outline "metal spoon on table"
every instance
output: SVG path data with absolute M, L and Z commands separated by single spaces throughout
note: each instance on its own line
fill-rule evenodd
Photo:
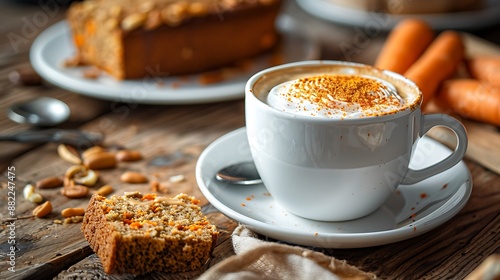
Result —
M 65 103 L 57 99 L 46 97 L 41 97 L 32 100 L 16 104 L 10 107 L 7 114 L 10 119 L 19 123 L 27 123 L 35 126 L 46 127 L 57 125 L 62 123 L 68 119 L 70 115 L 70 109 Z M 80 147 L 85 147 L 100 144 L 104 139 L 103 135 L 99 133 L 89 132 L 74 129 L 45 129 L 43 130 L 30 130 L 4 135 L 0 135 L 0 141 L 11 141 L 36 143 L 55 142 L 68 144 Z
M 35 126 L 46 127 L 52 126 L 60 124 L 69 119 L 70 115 L 70 109 L 65 103 L 57 99 L 46 97 L 41 97 L 24 102 L 12 105 L 8 111 L 8 117 L 15 122 L 20 123 L 27 123 Z
M 247 162 L 238 163 L 224 167 L 216 173 L 215 177 L 218 181 L 241 185 L 251 185 L 263 183 L 259 175 L 254 163 L 250 161 Z

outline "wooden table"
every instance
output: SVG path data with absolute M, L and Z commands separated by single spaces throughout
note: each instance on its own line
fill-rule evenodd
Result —
M 6 108 L 13 103 L 43 95 L 58 98 L 68 103 L 72 111 L 71 119 L 58 128 L 75 128 L 103 133 L 106 137 L 105 144 L 115 144 L 138 150 L 144 155 L 144 159 L 134 163 L 120 164 L 118 168 L 102 171 L 99 185 L 110 184 L 119 192 L 130 190 L 150 191 L 150 184 L 134 185 L 121 183 L 118 178 L 126 170 L 138 171 L 161 182 L 166 182 L 174 175 L 184 175 L 185 181 L 168 184 L 169 194 L 184 192 L 200 198 L 211 221 L 217 225 L 221 233 L 210 264 L 199 271 L 170 275 L 155 273 L 147 276 L 159 279 L 183 279 L 196 277 L 209 267 L 234 254 L 230 236 L 237 223 L 209 206 L 196 185 L 194 168 L 198 157 L 205 147 L 219 137 L 245 124 L 243 99 L 209 104 L 183 105 L 147 105 L 99 100 L 72 93 L 46 83 L 39 86 L 19 86 L 9 81 L 8 74 L 14 70 L 29 65 L 29 46 L 38 33 L 64 17 L 64 8 L 59 6 L 50 10 L 35 6 L 16 6 L 3 2 L 0 7 L 0 121 L 1 133 L 10 133 L 29 129 L 28 125 L 15 124 L 5 117 Z M 0 144 L 1 179 L 0 279 L 40 279 L 77 277 L 81 273 L 113 279 L 129 279 L 133 276 L 117 277 L 104 274 L 97 258 L 89 247 L 80 230 L 80 224 L 55 224 L 54 219 L 62 219 L 60 211 L 68 207 L 85 207 L 89 199 L 68 199 L 55 190 L 43 190 L 39 192 L 55 206 L 52 214 L 43 219 L 28 218 L 36 205 L 23 199 L 22 190 L 26 184 L 46 177 L 60 175 L 71 165 L 58 156 L 55 143 L 41 145 L 4 142 Z M 463 279 L 490 255 L 500 253 L 500 176 L 477 163 L 477 159 L 466 158 L 465 162 L 471 172 L 474 186 L 471 197 L 464 209 L 449 221 L 428 233 L 408 240 L 376 247 L 357 249 L 315 249 L 376 274 L 383 279 Z M 352 28 L 333 25 L 311 17 L 298 9 L 293 2 L 284 12 L 301 21 L 307 21 L 307 27 L 320 32 L 332 32 L 331 37 L 324 35 L 322 57 L 329 59 L 346 59 L 346 54 L 339 51 L 337 36 L 352 41 Z M 368 45 L 353 52 L 349 60 L 371 63 L 379 48 L 385 34 L 371 37 Z M 15 220 L 7 212 L 9 176 L 14 174 L 15 194 Z M 9 238 L 13 234 L 18 248 L 15 252 L 15 273 L 9 271 Z M 150 163 L 159 157 L 174 160 L 166 166 L 155 166 Z M 480 35 L 496 34 L 487 31 L 497 29 L 479 30 Z M 498 128 L 488 127 L 489 131 L 498 135 Z

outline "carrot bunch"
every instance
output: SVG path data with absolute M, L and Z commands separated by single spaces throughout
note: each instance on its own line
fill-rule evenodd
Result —
M 461 116 L 467 118 L 495 125 L 500 127 L 500 87 L 475 79 L 452 79 L 444 82 L 438 95 L 439 103 L 441 106 L 445 106 Z
M 463 117 L 495 125 L 500 127 L 500 56 L 475 56 L 466 60 L 466 64 L 470 77 L 468 78 L 461 78 L 451 79 L 444 82 L 437 95 L 437 102 L 443 107 L 449 109 L 454 112 Z
M 423 109 L 432 99 L 437 104 L 463 117 L 500 126 L 500 57 L 489 57 L 481 56 L 466 58 L 464 45 L 460 34 L 454 31 L 443 31 L 436 37 L 431 28 L 423 21 L 416 19 L 409 19 L 401 22 L 393 29 L 379 54 L 375 63 L 376 67 L 399 73 L 416 83 L 423 93 Z M 455 78 L 457 71 L 464 62 L 471 78 Z
M 379 68 L 402 74 L 412 66 L 431 43 L 433 40 L 435 35 L 432 29 L 423 21 L 415 19 L 409 19 L 404 21 L 403 21 L 395 27 L 389 35 L 375 62 L 375 66 Z

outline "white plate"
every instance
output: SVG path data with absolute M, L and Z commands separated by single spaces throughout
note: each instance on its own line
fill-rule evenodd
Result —
M 375 213 L 360 219 L 343 222 L 322 222 L 301 218 L 289 213 L 273 200 L 264 185 L 244 186 L 221 183 L 214 178 L 215 173 L 222 167 L 238 162 L 252 160 L 246 136 L 246 128 L 240 128 L 221 137 L 208 146 L 201 154 L 196 167 L 196 177 L 200 190 L 212 205 L 227 216 L 247 226 L 254 231 L 275 239 L 297 244 L 329 248 L 354 248 L 375 246 L 405 240 L 427 232 L 448 221 L 464 207 L 471 193 L 472 185 L 470 174 L 465 164 L 461 162 L 449 170 L 414 185 L 401 185 L 396 193 L 380 208 Z M 420 141 L 411 163 L 412 168 L 421 168 L 440 160 L 451 153 L 448 148 L 425 136 Z M 416 207 L 417 215 L 397 223 L 397 216 L 403 208 Z M 419 196 L 423 193 L 427 193 L 425 199 Z
M 269 66 L 270 54 L 257 57 L 252 63 L 251 69 L 231 79 L 220 83 L 205 85 L 198 83 L 200 75 L 192 75 L 177 77 L 156 78 L 150 77 L 134 80 L 117 81 L 105 73 L 95 80 L 83 77 L 83 67 L 66 68 L 62 65 L 65 60 L 72 57 L 75 53 L 68 24 L 63 20 L 42 32 L 35 40 L 31 48 L 30 54 L 31 62 L 35 70 L 46 80 L 58 86 L 77 93 L 97 98 L 121 102 L 153 104 L 186 104 L 212 102 L 242 98 L 244 94 L 244 86 L 248 78 L 254 73 Z M 290 62 L 304 60 L 315 59 L 319 57 L 319 44 L 288 35 L 283 35 L 283 52 L 284 62 Z
M 430 14 L 395 15 L 377 12 L 368 12 L 351 8 L 340 6 L 327 0 L 296 0 L 300 7 L 309 13 L 320 18 L 339 23 L 355 26 L 368 28 L 370 32 L 374 32 L 373 28 L 380 28 L 380 30 L 389 30 L 400 21 L 409 17 L 419 18 L 425 20 L 429 25 L 438 30 L 451 29 L 474 29 L 489 26 L 500 22 L 500 1 L 496 0 L 489 0 L 485 1 L 485 7 L 480 9 L 468 11 L 448 13 Z

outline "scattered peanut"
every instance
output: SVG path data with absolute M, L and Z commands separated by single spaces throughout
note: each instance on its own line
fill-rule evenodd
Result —
M 87 187 L 86 186 L 78 185 L 75 185 L 71 186 L 65 186 L 65 187 L 61 189 L 61 193 L 67 197 L 70 198 L 81 198 L 87 196 L 87 195 L 89 191 Z
M 34 203 L 40 204 L 39 203 L 43 202 L 43 198 L 41 194 L 37 193 L 34 193 L 30 196 L 29 196 L 28 200 Z
M 181 175 L 176 175 L 169 178 L 169 181 L 173 183 L 178 183 L 184 181 L 185 179 L 184 175 L 180 174 Z
M 82 162 L 81 158 L 79 156 L 77 151 L 72 147 L 64 144 L 60 144 L 57 149 L 59 156 L 64 160 L 70 163 L 75 164 L 81 164 Z
M 27 184 L 23 190 L 23 195 L 25 199 L 31 202 L 37 203 L 37 204 L 42 202 L 43 201 L 43 197 L 40 194 L 35 192 L 35 187 L 31 184 Z
M 142 159 L 142 155 L 139 151 L 131 150 L 121 150 L 116 153 L 116 159 L 119 161 L 126 162 L 137 161 Z
M 40 189 L 45 189 L 58 187 L 63 186 L 63 179 L 59 176 L 52 176 L 54 177 L 50 177 L 42 179 L 36 182 L 36 187 Z
M 82 177 L 75 177 L 74 179 L 75 183 L 83 185 L 90 187 L 95 185 L 98 179 L 98 174 L 96 171 L 88 169 L 90 170 L 87 171 L 87 175 Z
M 84 157 L 84 163 L 87 168 L 95 170 L 102 169 L 106 169 L 115 167 L 117 165 L 117 161 L 115 156 L 113 153 L 107 152 L 102 152 L 98 153 L 92 154 L 86 157 Z
M 154 180 L 150 182 L 150 187 L 153 192 L 158 192 L 160 185 L 160 183 L 158 181 Z
M 133 197 L 142 198 L 142 194 L 140 192 L 136 191 L 131 191 L 133 192 L 124 192 L 124 196 L 127 197 Z
M 52 211 L 52 205 L 50 201 L 46 201 L 46 202 L 40 205 L 35 208 L 34 209 L 32 213 L 35 217 L 41 218 L 51 213 Z
M 113 186 L 107 185 L 105 185 L 103 186 L 96 191 L 97 194 L 102 196 L 106 196 L 112 193 L 115 190 L 111 187 Z
M 154 192 L 167 193 L 168 193 L 168 187 L 164 184 L 163 184 L 156 180 L 152 181 L 150 183 L 151 190 Z
M 86 150 L 82 153 L 82 158 L 85 159 L 94 154 L 105 152 L 107 151 L 102 147 L 100 146 L 94 146 Z
M 77 174 L 81 174 L 81 176 L 85 176 L 87 172 L 87 168 L 83 165 L 75 165 L 68 168 L 65 173 L 64 176 L 71 179 L 72 178 L 76 176 Z
M 75 183 L 73 179 L 71 178 L 69 178 L 65 176 L 63 179 L 63 186 L 65 187 L 69 187 L 75 185 Z
M 61 211 L 61 215 L 65 218 L 76 216 L 83 216 L 85 213 L 85 209 L 81 208 L 66 208 Z
M 28 200 L 31 195 L 33 195 L 34 192 L 35 194 L 35 188 L 32 184 L 28 184 L 24 187 L 23 192 L 23 194 L 24 198 Z
M 72 185 L 73 182 L 81 185 L 90 186 L 94 186 L 98 179 L 98 174 L 96 171 L 89 169 L 82 165 L 74 165 L 67 169 L 64 176 L 64 185 L 67 186 Z
M 79 223 L 81 223 L 83 220 L 83 216 L 74 216 L 70 217 L 64 219 L 64 224 Z
M 45 189 L 63 186 L 59 192 L 69 198 L 82 198 L 87 196 L 90 191 L 88 187 L 94 186 L 99 179 L 99 174 L 98 169 L 105 169 L 117 167 L 118 162 L 129 162 L 141 160 L 144 156 L 138 151 L 121 148 L 116 151 L 106 149 L 100 146 L 94 146 L 86 150 L 80 155 L 74 147 L 64 144 L 60 144 L 57 148 L 58 155 L 66 161 L 75 164 L 66 170 L 63 176 L 55 176 L 42 179 L 36 182 L 36 187 L 40 189 Z M 125 172 L 119 177 L 122 182 L 134 184 L 147 183 L 149 180 L 146 175 L 138 172 Z M 66 208 L 60 213 L 66 218 L 63 223 L 81 222 L 81 219 L 72 219 L 78 217 L 85 214 L 84 208 Z M 40 194 L 35 192 L 35 188 L 33 184 L 28 184 L 23 191 L 24 196 L 27 200 L 38 203 L 41 203 L 44 199 Z M 33 210 L 33 215 L 40 217 L 44 216 L 52 211 L 52 205 L 47 201 Z M 104 185 L 94 192 L 102 196 L 107 196 L 115 191 L 111 185 Z M 160 192 L 168 192 L 168 188 L 163 184 L 156 181 L 151 182 L 151 188 Z M 125 193 L 130 196 L 141 196 L 135 192 Z M 61 219 L 53 222 L 56 223 L 62 223 Z M 182 181 L 184 177 L 175 179 L 178 181 Z
M 134 172 L 128 171 L 130 172 L 126 172 L 121 175 L 120 179 L 122 182 L 135 184 L 146 183 L 148 182 L 148 178 L 144 175 L 142 173 Z

